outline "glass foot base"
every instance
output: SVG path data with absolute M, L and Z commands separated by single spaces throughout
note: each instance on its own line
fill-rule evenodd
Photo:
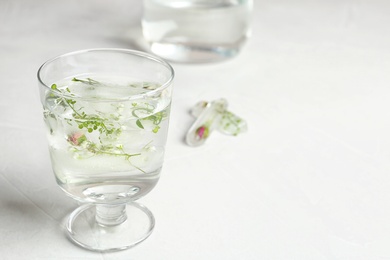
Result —
M 103 206 L 91 204 L 82 205 L 70 214 L 69 218 L 66 224 L 66 229 L 68 237 L 76 244 L 88 250 L 104 252 L 124 250 L 134 246 L 146 239 L 152 233 L 155 223 L 154 215 L 144 205 L 133 202 L 122 205 L 103 205 Z M 105 217 L 103 222 L 99 212 L 103 211 Z M 112 220 L 115 213 L 115 223 L 110 223 Z M 116 212 L 120 212 L 119 217 L 117 216 Z

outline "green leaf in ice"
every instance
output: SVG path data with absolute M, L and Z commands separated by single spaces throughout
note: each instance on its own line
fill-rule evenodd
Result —
M 99 84 L 99 82 L 90 78 L 83 79 L 73 78 L 72 81 L 77 82 L 81 82 L 85 84 L 93 85 L 95 84 Z
M 139 119 L 137 121 L 136 119 L 136 124 L 139 128 L 144 129 L 144 127 Z
M 133 116 L 137 117 L 136 125 L 141 129 L 145 129 L 143 123 L 142 125 L 142 121 L 151 121 L 155 126 L 152 130 L 153 134 L 158 132 L 160 128 L 159 124 L 161 123 L 163 119 L 167 117 L 167 113 L 165 111 L 161 111 L 154 114 L 153 113 L 155 108 L 148 104 L 144 107 L 140 107 L 134 106 L 135 107 L 132 112 Z M 139 113 L 147 114 L 151 114 L 150 115 L 142 118 L 139 116 Z

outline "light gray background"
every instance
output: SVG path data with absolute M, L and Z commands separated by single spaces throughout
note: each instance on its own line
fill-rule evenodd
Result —
M 65 238 L 61 228 L 64 217 L 78 205 L 57 187 L 51 170 L 37 88 L 36 71 L 43 62 L 52 57 L 75 50 L 100 47 L 138 48 L 142 43 L 139 26 L 142 9 L 141 0 L 63 0 L 1 0 L 0 8 L 0 259 L 7 259 L 247 259 L 316 259 L 369 260 L 390 259 L 390 85 L 390 2 L 385 0 L 256 0 L 253 21 L 253 36 L 238 57 L 222 63 L 203 65 L 174 64 L 176 78 L 170 129 L 165 164 L 159 184 L 142 202 L 152 210 L 157 220 L 155 231 L 146 241 L 131 250 L 108 254 L 93 253 L 76 247 Z M 195 148 L 186 146 L 182 139 L 193 120 L 188 112 L 190 106 L 201 100 L 212 100 L 222 97 L 229 101 L 230 109 L 248 121 L 249 131 L 234 138 L 214 132 L 205 146 Z

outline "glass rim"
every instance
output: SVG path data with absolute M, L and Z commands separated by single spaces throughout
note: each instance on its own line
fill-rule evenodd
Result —
M 93 48 L 91 49 L 87 49 L 70 52 L 57 56 L 48 60 L 42 64 L 39 68 L 37 72 L 37 77 L 40 84 L 50 91 L 53 91 L 51 87 L 44 83 L 41 76 L 41 72 L 45 66 L 55 61 L 65 57 L 72 56 L 79 54 L 90 52 L 115 52 L 129 54 L 136 56 L 145 58 L 152 61 L 159 63 L 164 66 L 169 70 L 170 74 L 169 79 L 165 81 L 162 85 L 155 89 L 142 93 L 131 95 L 121 98 L 96 98 L 86 97 L 71 95 L 66 93 L 62 93 L 62 96 L 72 98 L 94 101 L 126 101 L 146 98 L 147 97 L 152 96 L 163 91 L 171 85 L 173 81 L 175 75 L 173 67 L 167 62 L 161 58 L 157 56 L 144 52 L 136 50 L 120 48 Z

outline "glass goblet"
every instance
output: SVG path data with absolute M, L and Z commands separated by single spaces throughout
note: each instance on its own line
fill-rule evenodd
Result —
M 67 234 L 73 242 L 87 249 L 97 251 L 113 251 L 127 249 L 146 239 L 151 233 L 154 227 L 154 217 L 148 209 L 135 201 L 150 192 L 158 182 L 164 159 L 164 151 L 167 138 L 174 72 L 169 64 L 157 57 L 141 52 L 122 49 L 90 49 L 66 54 L 47 61 L 39 68 L 38 75 L 40 96 L 43 107 L 52 167 L 58 184 L 66 194 L 80 202 L 81 206 L 71 213 L 66 225 Z

